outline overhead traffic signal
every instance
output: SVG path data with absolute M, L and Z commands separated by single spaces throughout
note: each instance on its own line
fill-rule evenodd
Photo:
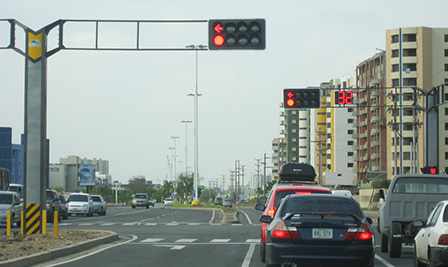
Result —
M 284 89 L 284 109 L 301 109 L 320 108 L 320 88 L 314 88 L 312 89 Z
M 221 50 L 232 49 L 253 49 L 251 50 L 265 49 L 265 19 L 237 19 L 235 20 L 209 20 L 209 49 L 214 50 L 223 49 Z
M 440 173 L 438 171 L 438 167 L 436 166 L 426 166 L 422 168 L 421 169 L 422 173 L 427 174 L 436 174 Z

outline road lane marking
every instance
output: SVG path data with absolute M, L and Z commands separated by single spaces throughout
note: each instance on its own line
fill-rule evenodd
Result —
M 146 226 L 155 226 L 159 223 L 145 223 Z
M 108 226 L 115 225 L 115 223 L 104 223 L 100 225 L 104 226 Z
M 396 267 L 385 260 L 381 257 L 377 255 L 375 255 L 375 258 L 381 262 L 383 264 L 388 267 Z
M 172 223 L 168 223 L 165 225 L 170 226 L 177 226 L 180 224 L 176 222 L 170 222 Z
M 127 226 L 132 226 L 137 224 L 137 222 L 132 222 L 130 223 L 125 223 L 122 225 Z
M 191 243 L 196 241 L 198 239 L 180 239 L 176 241 L 174 242 L 176 243 Z
M 162 238 L 149 238 L 145 239 L 139 242 L 146 243 L 154 243 L 159 242 L 165 239 Z
M 244 242 L 249 243 L 259 243 L 260 241 L 260 239 L 248 239 Z
M 251 224 L 252 226 L 252 222 L 247 213 L 242 210 L 238 209 L 238 211 L 244 214 L 250 226 Z
M 180 250 L 186 247 L 184 246 L 174 246 L 170 249 L 173 250 Z
M 243 267 L 248 267 L 250 266 L 250 262 L 254 252 L 256 244 L 251 244 L 245 258 L 243 263 L 242 266 Z
M 213 243 L 225 243 L 230 241 L 232 239 L 214 239 L 209 242 Z
M 95 224 L 93 223 L 81 223 L 78 225 L 83 226 L 91 226 Z
M 200 223 L 190 223 L 187 225 L 194 226 L 200 225 Z

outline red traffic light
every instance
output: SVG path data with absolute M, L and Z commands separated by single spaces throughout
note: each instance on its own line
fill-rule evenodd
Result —
M 218 46 L 222 46 L 224 44 L 225 40 L 223 36 L 221 35 L 217 35 L 213 37 L 213 41 L 214 45 Z
M 289 107 L 293 107 L 295 104 L 295 103 L 294 99 L 289 99 L 286 101 L 286 105 Z
M 437 168 L 435 167 L 430 167 L 429 169 L 429 173 L 432 174 L 437 174 Z

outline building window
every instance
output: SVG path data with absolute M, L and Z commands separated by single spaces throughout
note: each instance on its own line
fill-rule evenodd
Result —
M 416 71 L 417 69 L 417 64 L 415 63 L 405 63 L 407 64 L 403 64 L 403 70 L 406 71 L 406 69 L 410 69 L 412 71 Z
M 392 86 L 395 87 L 399 86 L 399 79 L 393 79 L 392 82 Z
M 347 152 L 347 156 L 349 157 L 353 157 L 354 153 L 355 152 L 350 151 L 352 152 Z
M 445 152 L 445 160 L 447 160 L 448 158 L 448 152 Z
M 444 38 L 446 43 L 447 41 L 448 43 L 448 35 L 443 36 L 446 38 Z
M 404 34 L 403 37 L 403 42 L 416 42 L 416 34 Z
M 399 72 L 399 64 L 393 64 L 392 67 L 392 72 Z
M 353 168 L 353 163 L 347 163 L 347 167 L 349 168 Z
M 445 130 L 448 130 L 448 123 L 445 123 Z
M 398 43 L 399 41 L 399 35 L 392 35 L 392 43 Z
M 445 138 L 445 145 L 448 145 L 448 138 Z
M 400 57 L 399 56 L 399 50 L 395 49 L 397 50 L 392 50 L 392 58 Z
M 347 145 L 349 146 L 353 146 L 354 142 L 352 141 L 347 141 Z
M 448 64 L 445 64 L 444 67 L 445 71 L 448 71 Z
M 448 49 L 445 49 L 444 52 L 445 57 L 448 57 Z
M 448 115 L 448 108 L 445 108 L 445 115 Z M 447 99 L 446 97 L 445 99 Z
M 349 119 L 348 118 L 347 123 L 353 123 L 354 121 L 354 119 Z
M 404 78 L 403 81 L 403 86 L 413 86 L 417 85 L 417 79 L 415 78 Z M 446 67 L 448 65 L 447 63 Z
M 413 57 L 417 55 L 416 53 L 416 49 L 403 49 L 403 57 Z
M 352 135 L 354 132 L 354 130 L 349 130 L 348 129 L 347 134 Z

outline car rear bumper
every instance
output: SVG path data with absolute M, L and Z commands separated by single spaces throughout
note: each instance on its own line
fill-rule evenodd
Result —
M 358 245 L 338 246 L 318 245 L 320 246 L 310 245 L 301 245 L 286 243 L 279 244 L 277 243 L 266 243 L 266 259 L 269 264 L 295 263 L 300 264 L 314 265 L 317 263 L 315 262 L 328 263 L 334 266 L 336 262 L 338 266 L 342 265 L 347 266 L 355 265 L 366 266 L 374 259 L 374 247 L 371 245 Z
M 448 248 L 440 248 L 434 247 L 432 248 L 431 249 L 431 257 L 433 260 L 435 264 L 435 266 L 448 266 Z

